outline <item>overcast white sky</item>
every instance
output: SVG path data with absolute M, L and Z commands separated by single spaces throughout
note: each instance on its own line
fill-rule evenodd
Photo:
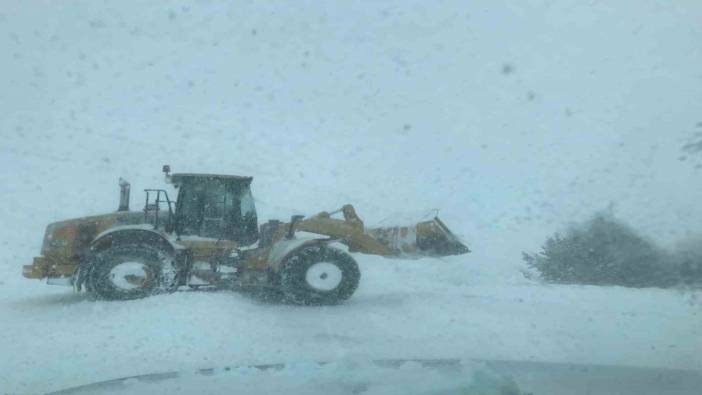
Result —
M 50 221 L 115 209 L 118 176 L 126 176 L 135 185 L 132 205 L 139 209 L 141 188 L 160 185 L 160 165 L 170 163 L 176 171 L 235 173 L 255 176 L 254 189 L 262 219 L 331 209 L 346 202 L 357 203 L 360 214 L 373 221 L 395 212 L 442 208 L 442 217 L 486 257 L 503 255 L 518 261 L 521 249 L 536 248 L 546 235 L 612 204 L 616 214 L 667 244 L 697 230 L 702 220 L 702 175 L 692 163 L 679 161 L 680 147 L 702 119 L 702 3 L 695 1 L 556 1 L 316 2 L 116 1 L 4 2 L 0 14 L 0 109 L 2 185 L 1 222 L 18 224 L 6 237 L 21 239 L 28 251 L 37 248 L 44 225 Z

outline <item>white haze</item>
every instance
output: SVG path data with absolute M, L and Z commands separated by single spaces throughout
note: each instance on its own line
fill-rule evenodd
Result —
M 666 247 L 699 231 L 702 215 L 702 173 L 689 161 L 680 161 L 681 147 L 702 121 L 702 3 L 695 1 L 390 1 L 368 2 L 308 1 L 247 2 L 243 1 L 2 1 L 0 8 L 0 172 L 0 291 L 3 299 L 66 292 L 20 278 L 21 267 L 38 254 L 45 226 L 52 221 L 116 210 L 119 176 L 132 182 L 132 209 L 142 209 L 142 188 L 162 186 L 161 165 L 170 164 L 174 171 L 251 175 L 260 220 L 334 209 L 353 202 L 360 216 L 372 224 L 398 213 L 421 213 L 440 208 L 440 217 L 473 248 L 473 254 L 449 260 L 450 274 L 489 286 L 520 283 L 521 251 L 536 251 L 548 235 L 605 208 Z M 667 350 L 665 355 L 628 353 L 650 365 L 676 366 L 700 364 L 699 359 Z M 362 285 L 360 300 L 369 300 L 384 287 L 381 278 Z M 411 296 L 412 273 L 442 273 L 439 267 L 404 274 L 408 281 L 390 286 Z M 680 321 L 673 334 L 695 344 L 691 323 Z M 369 272 L 393 276 L 380 259 L 358 256 L 359 260 L 379 265 Z M 22 301 L 12 305 L 20 322 L 33 322 Z M 0 352 L 24 329 L 19 326 L 3 335 Z M 257 308 L 237 299 L 235 305 L 248 311 Z M 555 345 L 548 355 L 567 360 Z M 660 299 L 677 306 L 676 296 L 668 294 Z M 447 278 L 431 289 L 435 291 L 455 281 Z M 53 388 L 47 374 L 40 388 Z M 428 266 L 446 263 L 427 259 Z M 197 297 L 178 295 L 171 301 Z M 90 367 L 93 357 L 79 361 Z M 605 356 L 594 362 L 613 362 Z M 97 376 L 111 378 L 105 369 Z M 502 295 L 491 287 L 487 294 Z M 517 356 L 529 357 L 530 348 Z
M 45 222 L 115 209 L 118 176 L 125 176 L 138 190 L 161 184 L 160 166 L 167 162 L 177 171 L 252 174 L 261 218 L 287 217 L 292 213 L 309 214 L 350 202 L 371 222 L 392 213 L 440 208 L 442 217 L 474 246 L 477 256 L 503 262 L 518 260 L 521 249 L 535 249 L 544 237 L 562 225 L 613 205 L 617 215 L 665 244 L 684 236 L 702 221 L 700 175 L 690 163 L 679 161 L 681 144 L 702 118 L 695 103 L 702 103 L 702 23 L 702 5 L 695 2 L 670 3 L 645 1 L 581 2 L 385 2 L 341 5 L 337 2 L 245 2 L 175 1 L 164 3 L 106 2 L 40 2 L 34 6 L 7 0 L 0 13 L 0 61 L 6 77 L 0 81 L 1 131 L 0 165 L 4 170 L 2 217 L 6 224 L 22 220 L 21 229 L 3 227 L 2 239 L 26 245 L 25 253 L 36 251 Z M 137 192 L 132 206 L 142 204 Z

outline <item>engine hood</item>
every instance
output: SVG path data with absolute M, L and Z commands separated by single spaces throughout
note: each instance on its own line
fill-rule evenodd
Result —
M 144 214 L 140 212 L 117 212 L 99 215 L 75 218 L 50 223 L 47 227 L 45 233 L 41 251 L 43 255 L 51 254 L 59 251 L 64 255 L 70 256 L 76 254 L 83 248 L 89 245 L 96 235 L 108 229 L 116 226 L 131 225 L 145 223 Z

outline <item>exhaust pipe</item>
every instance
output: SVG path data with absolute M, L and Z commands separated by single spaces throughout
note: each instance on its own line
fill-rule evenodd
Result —
M 130 188 L 130 184 L 124 179 L 120 178 L 119 180 L 120 192 L 120 199 L 119 206 L 117 211 L 120 212 L 125 211 L 129 211 Z

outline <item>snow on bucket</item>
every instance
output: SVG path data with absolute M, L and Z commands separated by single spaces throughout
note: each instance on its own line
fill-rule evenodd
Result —
M 417 257 L 429 256 L 436 257 L 465 254 L 471 250 L 459 240 L 437 216 L 432 219 L 420 222 L 414 225 L 406 226 L 394 226 L 366 229 L 365 233 L 389 248 L 398 255 L 405 257 Z

